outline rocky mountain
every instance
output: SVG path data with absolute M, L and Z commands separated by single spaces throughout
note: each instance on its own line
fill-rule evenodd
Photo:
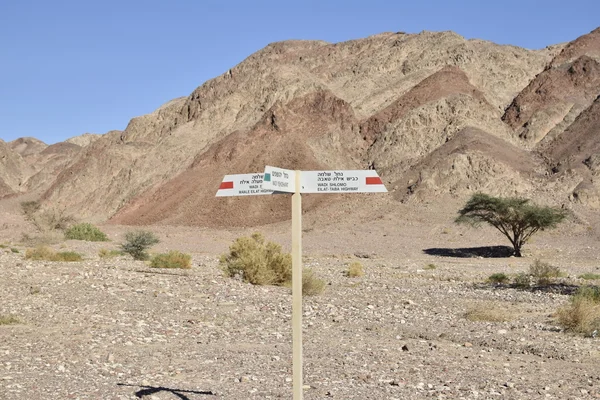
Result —
M 387 33 L 336 44 L 319 41 L 289 41 L 270 44 L 220 76 L 204 83 L 187 97 L 172 100 L 150 114 L 132 119 L 125 130 L 34 151 L 32 145 L 12 144 L 12 158 L 32 161 L 21 166 L 29 189 L 44 188 L 42 199 L 48 204 L 67 208 L 83 218 L 124 224 L 253 225 L 288 219 L 288 196 L 261 196 L 254 198 L 218 198 L 213 197 L 224 174 L 261 172 L 266 164 L 295 169 L 355 169 L 376 168 L 398 201 L 434 201 L 445 196 L 464 197 L 479 189 L 492 193 L 536 196 L 553 203 L 576 201 L 591 207 L 600 206 L 597 193 L 598 97 L 600 90 L 600 29 L 570 42 L 535 51 L 478 40 L 468 40 L 452 32 Z M 344 196 L 306 195 L 305 210 L 315 209 Z M 19 179 L 6 177 L 5 185 L 11 189 Z

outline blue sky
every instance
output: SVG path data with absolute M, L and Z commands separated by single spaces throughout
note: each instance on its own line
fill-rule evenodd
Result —
M 235 0 L 222 1 L 204 0 L 0 0 L 0 138 L 7 141 L 26 136 L 36 137 L 49 144 L 85 133 L 104 133 L 113 129 L 124 129 L 130 118 L 150 112 L 171 99 L 188 95 L 205 81 L 222 73 L 269 43 L 289 39 L 320 39 L 335 43 L 387 31 L 404 31 L 409 32 L 452 30 L 468 38 L 477 38 L 530 48 L 542 48 L 548 45 L 572 40 L 600 26 L 600 0 L 544 1 L 531 0 L 492 2 L 481 0 L 458 0 L 366 1 L 344 0 L 299 1 Z

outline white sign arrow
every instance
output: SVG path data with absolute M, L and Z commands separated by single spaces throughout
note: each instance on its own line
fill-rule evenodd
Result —
M 268 190 L 263 187 L 263 183 L 264 173 L 256 173 L 254 174 L 246 174 L 226 175 L 221 183 L 215 197 L 254 195 L 264 195 L 273 194 L 274 190 Z
M 387 192 L 385 186 L 375 170 L 334 170 L 330 171 L 302 171 L 301 176 L 301 193 L 360 193 Z

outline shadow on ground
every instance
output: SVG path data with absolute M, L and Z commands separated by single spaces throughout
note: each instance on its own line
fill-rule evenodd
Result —
M 200 391 L 179 389 L 162 387 L 158 386 L 156 387 L 150 386 L 136 385 L 132 385 L 120 383 L 116 385 L 121 386 L 138 387 L 143 389 L 136 391 L 134 395 L 138 398 L 141 398 L 162 392 L 167 392 L 172 394 L 176 397 L 182 400 L 191 400 L 191 398 L 187 396 L 187 394 L 202 395 L 206 395 L 213 396 L 216 394 L 211 391 Z
M 565 295 L 573 295 L 582 286 L 573 284 L 569 284 L 561 282 L 554 283 L 549 283 L 541 285 L 531 285 L 527 286 L 510 283 L 483 283 L 474 285 L 474 287 L 481 289 L 494 289 L 498 290 L 507 289 L 514 289 L 532 292 L 541 292 Z
M 503 246 L 485 246 L 483 247 L 457 248 L 432 248 L 424 249 L 423 252 L 430 255 L 445 257 L 468 258 L 474 258 L 478 257 L 489 258 L 506 258 L 511 256 L 515 253 L 513 247 Z

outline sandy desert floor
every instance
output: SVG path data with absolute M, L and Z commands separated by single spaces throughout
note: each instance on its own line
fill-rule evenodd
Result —
M 303 263 L 328 283 L 324 294 L 304 298 L 304 399 L 419 399 L 423 398 L 470 399 L 600 399 L 600 338 L 587 338 L 563 332 L 552 315 L 569 300 L 568 288 L 590 282 L 577 277 L 584 273 L 600 273 L 599 227 L 594 213 L 577 213 L 577 218 L 554 231 L 540 233 L 524 248 L 525 258 L 451 257 L 458 249 L 509 244 L 491 228 L 474 229 L 453 224 L 457 203 L 441 207 L 380 202 L 373 212 L 353 213 L 355 203 L 347 202 L 304 216 Z M 0 242 L 7 247 L 0 250 L 0 315 L 15 315 L 21 323 L 0 326 L 0 399 L 264 399 L 291 398 L 291 294 L 288 288 L 250 285 L 224 276 L 218 266 L 218 257 L 236 237 L 260 231 L 289 250 L 291 237 L 289 221 L 258 228 L 213 229 L 184 227 L 150 227 L 162 240 L 151 251 L 181 250 L 194 256 L 191 270 L 158 270 L 125 256 L 102 260 L 98 255 L 100 248 L 116 249 L 129 227 L 102 225 L 112 242 L 100 243 L 65 241 L 52 247 L 82 252 L 84 262 L 68 263 L 26 260 L 20 238 L 23 232 L 34 233 L 18 213 L 15 201 L 0 201 Z M 536 258 L 560 267 L 565 275 L 556 286 L 542 290 L 499 287 L 484 283 L 490 274 L 500 272 L 512 275 L 526 271 Z M 465 314 L 482 309 L 503 314 L 505 322 L 471 321 Z M 360 278 L 348 278 L 344 273 L 351 261 L 361 261 L 367 274 Z

